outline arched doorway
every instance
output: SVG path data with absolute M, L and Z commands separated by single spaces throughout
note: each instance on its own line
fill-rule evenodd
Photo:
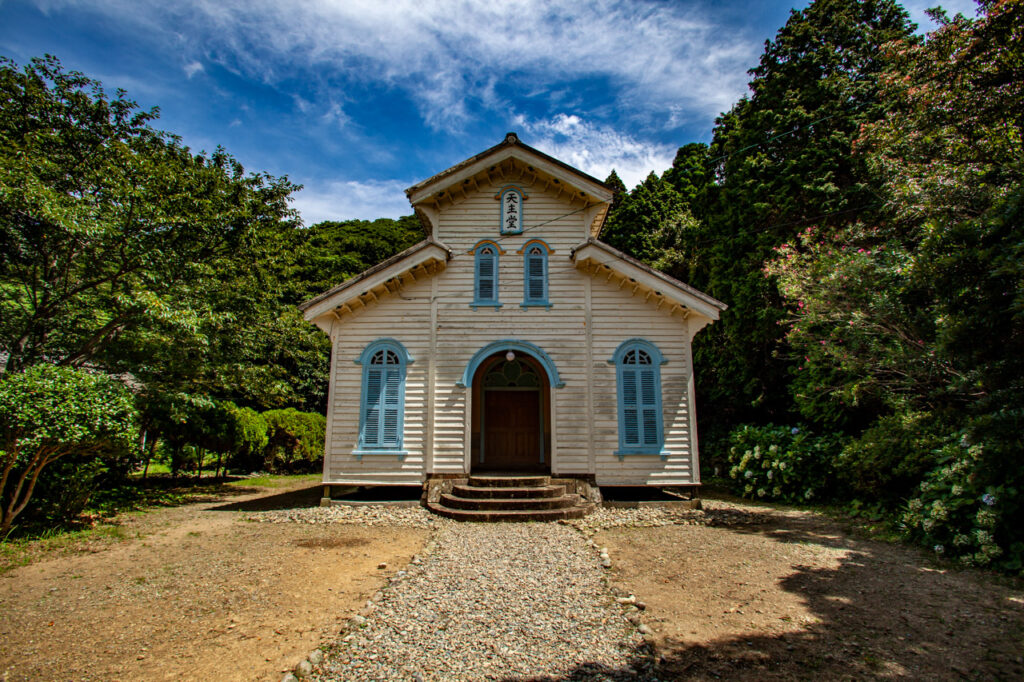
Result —
M 550 394 L 547 373 L 538 361 L 525 353 L 508 350 L 490 355 L 480 363 L 473 376 L 472 383 L 473 397 L 471 471 L 531 472 L 550 473 L 550 430 L 547 416 L 550 412 Z

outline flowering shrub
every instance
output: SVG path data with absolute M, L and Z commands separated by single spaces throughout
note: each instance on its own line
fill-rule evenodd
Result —
M 743 425 L 733 431 L 729 438 L 730 446 L 728 454 L 729 474 L 736 492 L 747 498 L 805 503 L 818 500 L 829 494 L 833 479 L 832 461 L 841 446 L 841 441 L 835 437 L 815 437 L 799 427 L 763 426 Z
M 907 411 L 881 417 L 857 437 L 846 444 L 835 463 L 838 478 L 842 481 L 844 491 L 855 498 L 882 504 L 891 511 L 900 508 L 907 499 L 914 495 L 925 475 L 937 466 L 937 450 L 949 439 L 949 433 L 956 429 L 946 425 L 932 413 Z
M 1020 572 L 1024 555 L 1024 543 L 1012 541 L 1021 533 L 1013 517 L 1018 509 L 1016 488 L 1006 485 L 986 485 L 980 470 L 985 468 L 982 444 L 969 445 L 963 441 L 945 446 L 939 450 L 941 465 L 926 475 L 921 483 L 919 494 L 910 499 L 902 516 L 902 522 L 909 535 L 942 556 L 955 559 L 964 565 L 981 567 L 993 565 Z

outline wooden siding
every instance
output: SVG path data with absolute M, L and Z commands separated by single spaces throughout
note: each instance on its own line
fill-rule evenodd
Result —
M 378 303 L 359 309 L 336 322 L 332 358 L 333 392 L 329 411 L 328 438 L 330 449 L 325 460 L 324 482 L 358 485 L 385 485 L 418 484 L 424 479 L 425 437 L 427 430 L 427 392 L 430 364 L 430 282 L 423 280 L 402 289 L 399 295 L 384 296 Z M 399 341 L 413 358 L 406 371 L 403 451 L 409 453 L 402 459 L 391 453 L 366 454 L 359 459 L 354 454 L 358 439 L 363 366 L 354 361 L 370 343 L 386 336 Z
M 690 414 L 691 350 L 686 322 L 679 316 L 655 310 L 655 306 L 630 295 L 628 290 L 604 284 L 598 279 L 592 286 L 593 326 L 593 374 L 595 472 L 598 485 L 683 485 L 699 483 L 699 476 L 693 445 Z M 635 337 L 642 338 L 655 345 L 668 362 L 660 365 L 665 447 L 669 454 L 664 461 L 657 455 L 626 455 L 621 459 L 613 453 L 619 448 L 616 380 L 616 367 L 608 361 L 622 342 Z
M 679 485 L 697 482 L 689 413 L 690 351 L 686 321 L 616 286 L 574 267 L 569 251 L 587 238 L 586 210 L 537 187 L 525 186 L 523 234 L 499 236 L 499 203 L 494 197 L 505 183 L 486 186 L 439 211 L 435 237 L 453 251 L 445 269 L 334 322 L 333 383 L 328 425 L 330 450 L 325 461 L 325 482 L 352 484 L 416 484 L 428 473 L 459 474 L 468 467 L 470 390 L 456 385 L 474 354 L 493 340 L 513 339 L 534 344 L 551 356 L 565 386 L 551 389 L 551 458 L 553 474 L 596 474 L 599 485 Z M 607 362 L 621 342 L 639 336 L 655 344 L 670 362 L 660 366 L 667 461 L 654 454 L 617 457 L 618 437 L 615 367 Z M 408 366 L 405 392 L 404 461 L 392 454 L 352 455 L 358 436 L 362 367 L 353 361 L 370 342 L 388 336 L 402 343 L 415 360 Z M 548 300 L 552 307 L 523 307 L 523 244 L 539 237 L 554 251 L 548 257 Z M 500 247 L 498 285 L 500 308 L 482 306 L 474 311 L 474 247 L 483 239 L 495 240 Z

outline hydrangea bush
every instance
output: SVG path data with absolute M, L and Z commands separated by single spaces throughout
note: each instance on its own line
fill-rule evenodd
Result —
M 1012 540 L 1013 513 L 1017 506 L 1017 491 L 1012 486 L 987 484 L 979 470 L 984 468 L 983 445 L 960 442 L 944 446 L 939 452 L 942 463 L 925 477 L 920 486 L 920 492 L 909 500 L 901 520 L 908 534 L 941 556 L 954 559 L 965 565 L 983 567 L 994 565 L 1013 571 L 1020 571 L 1024 544 Z
M 733 431 L 729 438 L 730 447 L 728 452 L 729 476 L 737 493 L 747 498 L 776 501 L 805 503 L 819 500 L 830 493 L 834 480 L 832 462 L 841 445 L 841 441 L 835 437 L 814 436 L 801 427 L 743 425 Z

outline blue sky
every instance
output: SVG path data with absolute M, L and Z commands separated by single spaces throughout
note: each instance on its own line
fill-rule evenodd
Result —
M 793 0 L 757 2 L 633 2 L 609 0 L 508 0 L 501 2 L 401 0 L 0 0 L 0 53 L 21 64 L 49 52 L 66 65 L 101 80 L 109 92 L 120 86 L 145 108 L 160 106 L 159 128 L 178 134 L 195 151 L 224 146 L 250 170 L 285 176 L 306 187 L 294 199 L 307 225 L 325 219 L 396 217 L 410 212 L 402 190 L 500 141 L 505 132 L 515 130 L 523 141 L 602 179 L 614 168 L 630 188 L 652 171 L 663 172 L 682 143 L 709 140 L 714 118 L 746 93 L 747 69 L 756 65 L 764 45 L 787 20 Z M 922 29 L 932 26 L 922 11 L 937 1 L 914 0 L 905 4 Z M 972 0 L 944 0 L 945 9 L 974 16 Z

